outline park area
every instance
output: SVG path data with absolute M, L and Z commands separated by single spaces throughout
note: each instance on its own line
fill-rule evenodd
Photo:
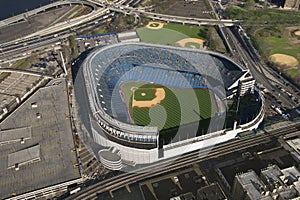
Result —
M 243 26 L 247 33 L 250 37 L 255 47 L 259 52 L 263 59 L 271 66 L 281 72 L 286 76 L 293 80 L 295 83 L 300 84 L 300 15 L 298 11 L 265 8 L 256 8 L 252 6 L 247 6 L 243 8 L 237 6 L 233 6 L 226 9 L 226 12 L 229 17 L 233 19 L 243 20 Z
M 264 28 L 260 28 L 255 31 L 252 36 L 254 44 L 267 63 L 268 63 L 275 68 L 296 81 L 296 82 L 300 83 L 299 80 L 297 80 L 300 73 L 300 67 L 299 63 L 300 59 L 300 40 L 299 36 L 295 35 L 295 31 L 296 33 L 300 27 L 266 27 Z
M 198 121 L 211 118 L 214 114 L 214 108 L 209 89 L 191 88 L 176 88 L 147 83 L 137 82 L 128 82 L 123 84 L 121 90 L 123 98 L 127 105 L 133 122 L 137 125 L 146 126 L 157 126 L 159 130 L 163 130 Z M 144 106 L 135 106 L 136 101 L 141 103 Z

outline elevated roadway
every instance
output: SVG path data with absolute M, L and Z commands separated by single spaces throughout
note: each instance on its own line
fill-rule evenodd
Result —
M 72 19 L 59 23 L 47 28 L 43 29 L 32 34 L 26 36 L 21 39 L 26 39 L 38 36 L 42 36 L 52 34 L 63 30 L 70 29 L 75 26 L 86 23 L 101 16 L 109 13 L 110 12 L 109 9 L 102 9 L 95 10 L 88 14 Z
M 198 18 L 186 17 L 171 15 L 162 14 L 153 12 L 149 12 L 142 9 L 135 8 L 127 6 L 112 5 L 107 7 L 112 11 L 119 12 L 127 14 L 133 14 L 142 15 L 148 18 L 155 20 L 165 21 L 169 23 L 170 22 L 182 23 L 183 25 L 187 24 L 192 25 L 199 25 L 197 26 L 204 25 L 216 25 L 221 24 L 225 26 L 232 26 L 236 24 L 240 24 L 242 22 L 238 20 L 224 19 L 204 19 Z
M 0 22 L 0 28 L 8 25 L 22 20 L 26 20 L 29 17 L 35 15 L 48 9 L 55 8 L 59 6 L 77 4 L 84 5 L 92 7 L 95 11 L 96 10 L 99 8 L 94 4 L 86 1 L 68 0 L 66 1 L 59 1 L 49 4 L 46 5 L 24 13 L 8 18 L 1 21 Z
M 233 140 L 229 142 L 217 145 L 212 149 L 203 149 L 200 151 L 196 151 L 182 156 L 176 160 L 172 159 L 154 164 L 146 169 L 142 169 L 134 171 L 130 173 L 126 173 L 101 181 L 76 194 L 71 196 L 67 199 L 76 199 L 80 200 L 89 199 L 97 199 L 97 195 L 101 193 L 110 191 L 114 191 L 126 185 L 132 184 L 142 180 L 156 176 L 190 165 L 206 160 L 224 155 L 235 152 L 269 142 L 279 137 L 292 132 L 297 132 L 300 128 L 300 124 L 298 123 L 296 124 L 292 124 L 285 127 L 278 128 L 273 130 L 266 133 L 247 138 Z

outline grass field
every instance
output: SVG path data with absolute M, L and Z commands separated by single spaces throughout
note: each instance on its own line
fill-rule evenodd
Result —
M 146 27 L 139 28 L 138 27 L 137 32 L 142 42 L 167 45 L 175 45 L 176 42 L 183 39 L 188 38 L 197 38 L 205 40 L 205 36 L 207 35 L 208 29 L 204 27 L 185 26 L 176 24 L 165 24 L 163 28 L 161 29 L 155 30 L 146 28 Z
M 122 86 L 122 92 L 124 99 L 128 106 L 133 122 L 138 125 L 145 126 L 157 126 L 159 130 L 163 130 L 175 127 L 193 122 L 199 121 L 203 119 L 209 119 L 214 113 L 214 108 L 213 108 L 209 90 L 203 89 L 186 89 L 166 87 L 158 85 L 152 84 L 147 84 L 139 82 L 128 82 Z M 141 91 L 145 90 L 146 91 L 150 88 L 164 88 L 166 94 L 165 98 L 161 103 L 150 108 L 132 108 L 131 103 L 132 105 L 132 87 L 138 87 Z
M 300 63 L 300 58 L 299 54 L 300 50 L 300 46 L 299 43 L 292 42 L 291 38 L 290 33 L 285 27 L 267 27 L 263 28 L 260 28 L 255 31 L 252 35 L 252 40 L 253 40 L 256 47 L 265 60 L 266 62 L 270 55 L 277 54 L 284 54 L 295 57 Z M 300 66 L 296 69 L 292 69 L 288 71 L 287 70 L 287 75 L 292 78 L 294 78 L 298 76 L 298 71 Z
M 269 26 L 273 27 L 280 26 L 300 25 L 300 17 L 299 12 L 292 10 L 287 10 L 267 8 L 263 8 L 261 9 L 251 6 L 247 8 L 243 8 L 236 6 L 231 6 L 233 7 L 226 8 L 225 12 L 226 12 L 229 17 L 229 18 L 234 19 L 243 20 L 243 26 L 246 27 L 248 26 L 249 29 L 255 29 L 260 26 Z
M 295 57 L 300 63 L 300 44 L 300 40 L 296 41 L 295 37 L 291 36 L 290 29 L 292 27 L 300 27 L 300 17 L 299 12 L 290 10 L 263 8 L 262 9 L 256 8 L 252 5 L 253 6 L 247 6 L 243 8 L 237 6 L 233 6 L 226 9 L 226 12 L 229 18 L 243 20 L 243 27 L 251 37 L 256 49 L 258 49 L 265 61 L 267 61 L 269 56 L 273 54 L 286 54 Z M 295 83 L 300 84 L 300 79 L 299 75 L 300 65 L 297 69 L 292 69 L 284 72 L 284 76 L 285 75 L 292 79 Z
M 176 31 L 181 33 L 189 37 L 194 38 L 207 39 L 203 37 L 200 37 L 198 34 L 202 31 L 207 31 L 207 29 L 203 27 L 187 26 L 180 25 L 176 24 L 165 24 L 164 27 L 165 28 L 167 29 Z

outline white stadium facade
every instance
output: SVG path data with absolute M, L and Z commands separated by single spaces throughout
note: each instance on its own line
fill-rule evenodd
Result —
M 185 153 L 212 146 L 233 139 L 240 133 L 256 129 L 262 121 L 264 116 L 264 100 L 260 92 L 256 88 L 253 94 L 261 102 L 256 116 L 245 122 L 235 122 L 233 126 L 224 128 L 226 117 L 227 106 L 226 101 L 238 94 L 240 82 L 249 76 L 248 70 L 221 54 L 208 51 L 142 43 L 127 42 L 107 46 L 91 51 L 81 64 L 74 84 L 79 116 L 81 123 L 81 127 L 85 133 L 82 137 L 86 144 L 105 167 L 114 170 L 119 170 L 128 165 L 141 165 L 153 163 Z M 216 115 L 211 119 L 207 133 L 197 134 L 198 127 L 179 127 L 177 135 L 186 135 L 175 139 L 168 143 L 161 143 L 160 136 L 160 130 L 154 126 L 139 126 L 131 123 L 128 117 L 128 109 L 122 100 L 120 93 L 120 85 L 130 81 L 136 81 L 174 87 L 205 87 L 212 91 L 216 100 Z

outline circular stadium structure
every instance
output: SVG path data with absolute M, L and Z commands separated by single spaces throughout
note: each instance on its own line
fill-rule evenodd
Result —
M 239 133 L 257 128 L 263 118 L 263 99 L 259 91 L 255 90 L 253 94 L 260 103 L 254 115 L 246 121 L 234 122 L 231 127 L 226 126 L 227 107 L 227 100 L 233 98 L 239 94 L 242 80 L 246 79 L 249 74 L 247 70 L 233 61 L 220 54 L 207 51 L 141 43 L 121 43 L 93 50 L 82 63 L 75 81 L 75 93 L 83 128 L 87 134 L 83 139 L 95 142 L 90 147 L 105 166 L 110 169 L 120 170 L 124 165 L 147 164 L 188 152 L 207 147 L 232 139 Z

